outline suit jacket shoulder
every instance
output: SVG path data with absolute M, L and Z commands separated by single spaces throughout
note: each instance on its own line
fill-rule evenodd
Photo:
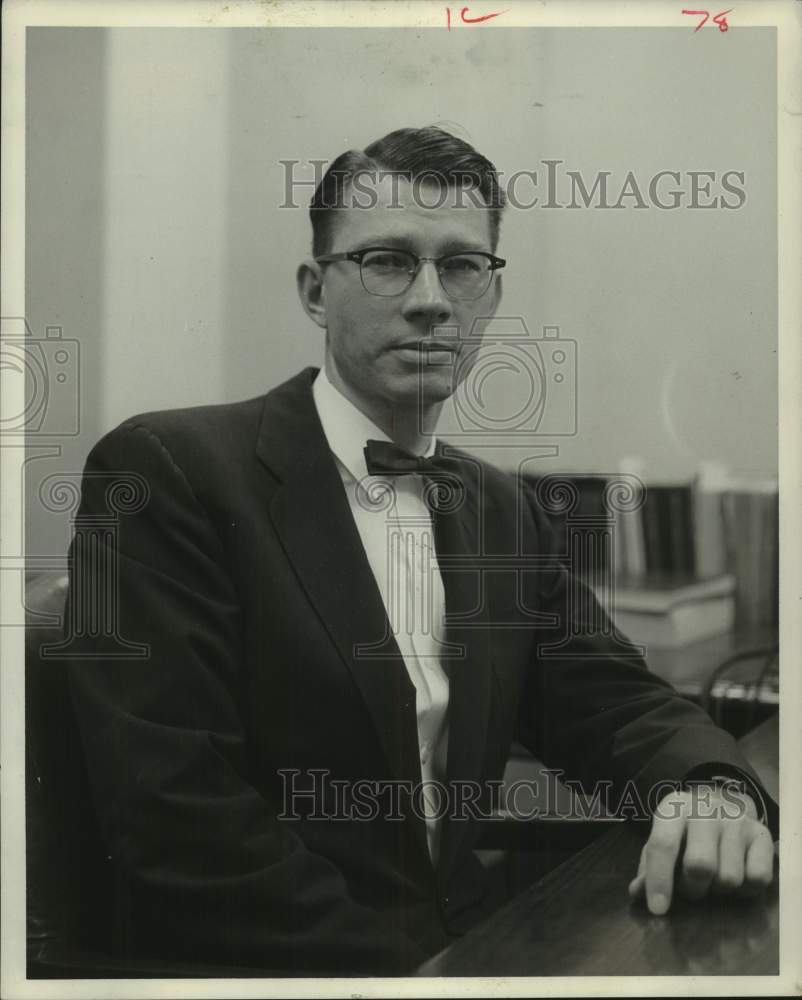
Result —
M 160 447 L 166 454 L 168 461 L 179 469 L 201 501 L 205 497 L 216 506 L 217 494 L 236 482 L 240 485 L 252 475 L 254 454 L 271 452 L 283 456 L 285 467 L 299 457 L 310 438 L 310 426 L 317 418 L 311 398 L 311 385 L 318 369 L 308 368 L 263 395 L 240 401 L 143 412 L 129 417 L 99 440 L 89 454 L 88 465 L 112 468 L 132 458 L 134 447 L 131 438 L 139 435 L 149 440 L 150 447 Z M 273 473 L 283 464 L 273 462 L 269 467 Z

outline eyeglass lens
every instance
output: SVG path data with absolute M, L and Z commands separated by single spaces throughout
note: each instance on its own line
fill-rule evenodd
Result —
M 382 296 L 390 296 L 399 294 L 407 289 L 414 279 L 416 270 L 416 258 L 405 251 L 376 250 L 364 255 L 361 264 L 361 277 L 363 285 L 369 293 Z M 437 262 L 438 273 L 443 290 L 452 298 L 465 299 L 479 298 L 487 289 L 492 275 L 489 259 L 481 254 L 466 253 L 450 255 L 442 258 Z

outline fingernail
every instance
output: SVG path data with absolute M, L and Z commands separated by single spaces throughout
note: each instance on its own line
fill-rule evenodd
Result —
M 668 911 L 669 905 L 669 900 L 667 896 L 661 893 L 653 895 L 650 908 L 652 912 L 657 915 L 663 915 Z

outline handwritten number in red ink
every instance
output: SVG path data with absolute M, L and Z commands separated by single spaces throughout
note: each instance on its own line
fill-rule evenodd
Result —
M 492 13 L 486 15 L 474 17 L 467 17 L 469 9 L 468 7 L 463 7 L 460 12 L 461 21 L 466 24 L 475 24 L 484 22 L 508 12 L 508 10 Z
M 729 27 L 725 16 L 732 11 L 732 8 L 715 15 L 713 21 L 718 27 L 720 32 L 724 32 L 728 31 Z
M 484 15 L 473 17 L 469 17 L 469 7 L 465 6 L 460 11 L 460 19 L 463 24 L 470 25 L 482 23 L 497 17 L 508 12 L 509 9 Z M 451 7 L 446 7 L 447 19 L 447 27 L 450 32 L 451 25 Z
M 732 8 L 716 14 L 713 18 L 713 22 L 717 25 L 720 32 L 724 32 L 728 31 L 729 27 L 725 16 L 732 11 Z M 688 15 L 703 16 L 701 21 L 694 30 L 694 34 L 705 24 L 710 17 L 709 11 L 703 10 L 695 10 L 683 9 L 682 13 Z
M 703 15 L 703 19 L 694 30 L 695 34 L 706 22 L 710 16 L 708 11 L 683 9 L 681 13 L 688 15 Z

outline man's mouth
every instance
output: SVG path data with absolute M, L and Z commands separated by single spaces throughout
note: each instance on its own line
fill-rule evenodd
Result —
M 431 353 L 447 352 L 456 354 L 458 349 L 457 345 L 453 342 L 425 340 L 426 341 L 410 341 L 402 344 L 396 349 L 403 351 L 413 351 L 419 354 L 425 355 Z

